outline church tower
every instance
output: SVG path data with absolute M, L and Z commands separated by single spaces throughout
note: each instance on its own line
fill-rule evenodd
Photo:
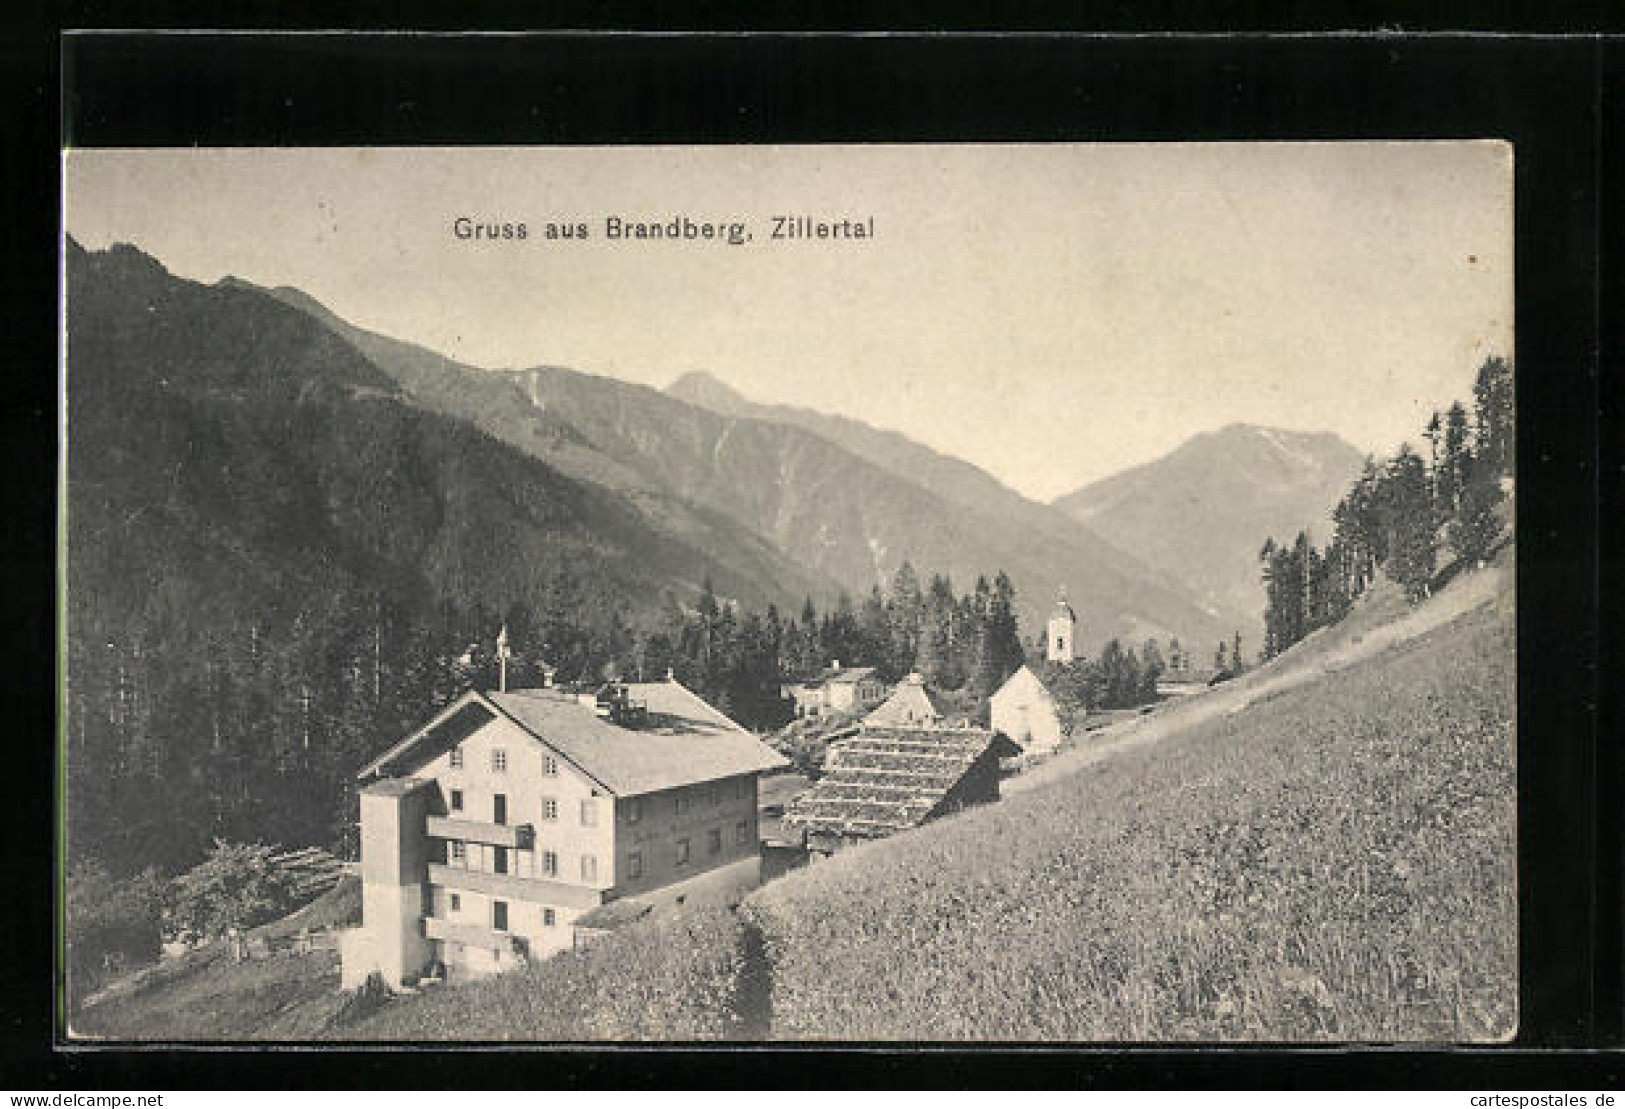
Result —
M 1058 602 L 1048 621 L 1046 643 L 1046 657 L 1049 662 L 1070 664 L 1076 656 L 1076 631 L 1077 619 L 1075 613 L 1069 604 L 1063 586 Z

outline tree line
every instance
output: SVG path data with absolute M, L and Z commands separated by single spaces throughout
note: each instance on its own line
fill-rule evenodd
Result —
M 1006 573 L 979 577 L 969 592 L 957 593 L 950 578 L 936 573 L 924 584 L 906 559 L 884 591 L 877 584 L 860 604 L 843 592 L 823 614 L 808 598 L 798 614 L 784 615 L 772 604 L 761 614 L 718 601 L 708 582 L 692 612 L 669 601 L 662 624 L 638 644 L 633 673 L 651 679 L 669 669 L 681 681 L 745 725 L 764 729 L 780 726 L 793 716 L 793 704 L 779 694 L 783 682 L 814 679 L 830 664 L 873 667 L 889 682 L 916 671 L 937 688 L 986 697 L 1025 661 L 1017 628 L 1015 589 Z
M 844 595 L 824 613 L 808 600 L 798 615 L 747 611 L 705 586 L 697 602 L 686 606 L 667 593 L 660 614 L 640 628 L 627 622 L 625 601 L 561 571 L 550 576 L 538 608 L 431 605 L 388 591 L 315 591 L 290 606 L 226 609 L 201 628 L 194 613 L 161 606 L 119 615 L 97 606 L 89 589 L 69 594 L 64 727 L 70 795 L 68 845 L 72 860 L 99 859 L 115 877 L 153 866 L 170 875 L 202 859 L 215 840 L 326 847 L 353 857 L 356 835 L 355 771 L 468 689 L 497 687 L 496 633 L 508 628 L 510 687 L 541 684 L 544 667 L 560 683 L 663 679 L 667 671 L 747 727 L 774 729 L 793 714 L 780 683 L 815 676 L 830 662 L 876 666 L 890 680 L 917 669 L 937 686 L 986 696 L 1022 663 L 1013 585 L 1003 572 L 961 594 L 941 575 L 923 584 L 906 563 L 886 591 L 875 588 L 860 605 Z
M 1514 472 L 1513 367 L 1501 357 L 1490 357 L 1480 366 L 1475 380 L 1472 416 L 1459 400 L 1443 413 L 1434 410 L 1422 431 L 1429 451 L 1425 459 L 1407 442 L 1382 463 L 1368 457 L 1363 470 L 1333 511 L 1334 538 L 1321 549 L 1302 530 L 1289 545 L 1268 537 L 1259 554 L 1266 593 L 1264 659 L 1280 653 L 1317 629 L 1338 621 L 1375 578 L 1378 568 L 1403 587 L 1412 602 L 1428 595 L 1437 572 L 1441 541 L 1461 562 L 1480 562 L 1492 553 L 1502 531 L 1497 509 L 1504 496 L 1500 481 Z

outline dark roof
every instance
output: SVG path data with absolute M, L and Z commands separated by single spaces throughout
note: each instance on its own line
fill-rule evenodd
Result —
M 868 666 L 860 667 L 827 668 L 816 676 L 782 683 L 785 689 L 798 688 L 809 690 L 816 689 L 831 684 L 854 684 L 865 679 L 876 678 L 876 668 Z
M 369 783 L 358 791 L 362 794 L 369 795 L 400 797 L 433 785 L 433 779 L 408 778 L 385 778 Z
M 362 770 L 362 775 L 411 769 L 439 752 L 430 742 L 451 722 L 475 707 L 485 710 L 481 725 L 498 713 L 556 752 L 615 795 L 628 796 L 786 766 L 785 759 L 679 683 L 672 681 L 660 683 L 634 683 L 627 686 L 629 699 L 646 707 L 648 716 L 636 727 L 624 727 L 603 717 L 577 697 L 551 688 L 468 694 L 428 727 L 407 738 Z
M 980 757 L 998 741 L 992 733 L 979 729 L 865 727 L 858 735 L 832 744 L 826 753 L 825 776 L 787 807 L 784 824 L 809 831 L 878 838 L 919 824 L 931 817 L 949 792 Z

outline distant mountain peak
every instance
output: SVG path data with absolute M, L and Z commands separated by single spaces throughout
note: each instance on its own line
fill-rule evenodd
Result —
M 1056 500 L 1054 505 L 1124 549 L 1133 551 L 1199 596 L 1210 598 L 1230 612 L 1261 613 L 1263 603 L 1255 552 L 1267 536 L 1288 536 L 1301 529 L 1324 533 L 1332 507 L 1359 472 L 1363 454 L 1331 431 L 1310 432 L 1237 422 L 1195 436 L 1165 456 L 1110 476 Z M 1256 617 L 1243 626 L 1256 637 Z
M 754 407 L 751 401 L 735 388 L 706 370 L 692 370 L 682 374 L 664 390 L 670 396 L 724 415 L 745 415 L 749 409 Z

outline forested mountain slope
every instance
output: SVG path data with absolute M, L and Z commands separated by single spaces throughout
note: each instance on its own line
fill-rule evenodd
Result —
M 564 667 L 582 651 L 612 652 L 623 624 L 657 611 L 667 590 L 693 597 L 708 573 L 744 592 L 755 584 L 714 565 L 707 552 L 652 531 L 635 508 L 603 488 L 577 481 L 469 425 L 420 406 L 356 349 L 306 314 L 250 289 L 180 281 L 133 247 L 89 254 L 67 243 L 66 653 L 73 845 L 118 862 L 164 865 L 190 856 L 214 834 L 281 842 L 325 842 L 350 813 L 335 797 L 370 749 L 419 719 L 444 692 L 444 652 L 494 634 L 494 619 L 521 605 Z

